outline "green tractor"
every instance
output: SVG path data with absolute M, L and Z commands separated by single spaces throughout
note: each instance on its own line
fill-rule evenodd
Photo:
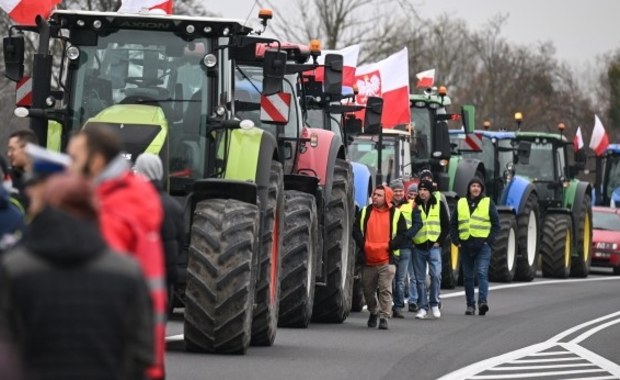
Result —
M 158 153 L 164 163 L 168 191 L 185 206 L 189 253 L 180 263 L 181 276 L 186 280 L 183 299 L 185 306 L 184 338 L 189 350 L 223 353 L 245 353 L 249 345 L 270 345 L 274 342 L 278 318 L 281 254 L 284 229 L 286 149 L 268 129 L 272 122 L 286 124 L 288 114 L 275 118 L 266 116 L 261 128 L 250 120 L 239 120 L 242 105 L 237 94 L 239 68 L 247 51 L 255 52 L 260 44 L 278 43 L 272 39 L 248 36 L 254 31 L 239 21 L 201 17 L 60 10 L 54 12 L 47 21 L 39 18 L 35 27 L 13 26 L 4 41 L 6 76 L 16 82 L 24 78 L 25 33 L 36 33 L 40 42 L 32 60 L 33 100 L 31 107 L 17 109 L 15 114 L 30 117 L 30 125 L 42 144 L 51 148 L 64 149 L 71 132 L 93 124 L 104 124 L 119 131 L 125 143 L 127 159 L 133 160 L 142 152 Z M 260 94 L 264 97 L 281 95 L 286 67 L 286 52 L 276 48 L 265 52 L 259 71 L 262 77 Z M 52 88 L 52 75 L 60 82 L 58 88 Z M 264 13 L 261 17 L 265 26 L 270 15 Z
M 529 179 L 535 186 L 540 214 L 541 227 L 540 232 L 541 239 L 539 253 L 543 277 L 565 278 L 569 276 L 578 277 L 587 277 L 590 270 L 592 243 L 592 220 L 591 197 L 592 189 L 588 183 L 575 179 L 575 175 L 584 167 L 584 161 L 576 161 L 574 165 L 568 165 L 569 156 L 572 151 L 571 145 L 562 134 L 564 126 L 559 124 L 560 133 L 526 132 L 516 132 L 513 144 L 517 151 L 514 164 L 507 167 L 508 175 L 518 175 Z

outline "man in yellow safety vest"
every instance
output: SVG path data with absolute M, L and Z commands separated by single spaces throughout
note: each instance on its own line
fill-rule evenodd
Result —
M 496 208 L 492 200 L 484 194 L 484 184 L 480 178 L 474 177 L 468 185 L 467 196 L 459 200 L 452 216 L 450 232 L 452 243 L 459 247 L 464 279 L 467 306 L 465 315 L 475 315 L 474 277 L 477 276 L 479 288 L 478 301 L 479 315 L 484 315 L 489 311 L 488 300 L 488 271 L 492 252 L 491 248 L 499 229 L 499 216 Z

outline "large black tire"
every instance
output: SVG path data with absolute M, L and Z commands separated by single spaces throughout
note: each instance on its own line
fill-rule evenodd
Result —
M 517 216 L 517 239 L 518 245 L 516 269 L 514 279 L 520 281 L 532 281 L 536 275 L 538 259 L 540 252 L 540 217 L 538 197 L 532 193 L 527 199 L 522 213 Z
M 355 244 L 352 237 L 352 233 L 354 214 L 353 181 L 351 164 L 341 159 L 337 159 L 335 163 L 331 191 L 327 198 L 325 205 L 323 233 L 323 255 L 327 261 L 327 279 L 325 285 L 316 286 L 315 299 L 312 318 L 313 322 L 334 323 L 341 323 L 346 319 L 350 312 L 352 304 L 352 293 L 355 261 L 354 256 L 354 248 Z
M 491 260 L 489 270 L 489 277 L 490 281 L 503 282 L 511 282 L 514 278 L 516 266 L 516 250 L 517 244 L 516 240 L 517 232 L 517 225 L 515 215 L 506 213 L 499 213 L 500 229 L 493 245 Z
M 572 235 L 572 223 L 570 215 L 566 214 L 548 214 L 544 221 L 542 235 L 541 249 L 542 273 L 543 277 L 566 278 L 570 275 L 571 261 L 571 256 L 573 240 Z
M 281 266 L 280 253 L 282 249 L 282 236 L 284 217 L 284 205 L 283 172 L 282 165 L 278 162 L 271 162 L 269 185 L 265 204 L 261 206 L 263 212 L 260 253 L 258 257 L 258 279 L 256 287 L 255 303 L 252 325 L 252 333 L 251 346 L 271 346 L 274 342 L 277 329 L 280 285 L 279 276 Z
M 587 194 L 582 201 L 578 211 L 576 214 L 577 220 L 575 232 L 575 245 L 577 256 L 572 257 L 570 275 L 572 277 L 579 277 L 584 278 L 589 275 L 592 257 L 592 221 L 591 198 Z
M 460 276 L 461 272 L 460 267 L 460 253 L 458 247 L 451 244 L 450 236 L 448 236 L 442 245 L 442 259 L 441 288 L 444 289 L 454 289 L 459 283 Z M 454 212 L 457 202 L 457 198 L 443 196 L 444 206 L 447 207 L 450 217 Z
M 187 272 L 187 282 L 185 294 L 184 337 L 188 349 L 194 351 L 203 351 L 216 353 L 239 354 L 245 353 L 250 343 L 252 320 L 252 306 L 254 302 L 256 272 L 253 263 L 254 252 L 258 250 L 257 236 L 259 225 L 259 213 L 258 206 L 234 200 L 212 199 L 200 202 L 196 205 L 191 232 L 191 239 Z
M 281 286 L 278 326 L 285 327 L 307 327 L 311 319 L 314 296 L 316 275 L 315 271 L 316 256 L 318 252 L 318 223 L 316 201 L 313 195 L 293 190 L 285 191 L 285 216 L 282 253 Z
M 351 312 L 361 312 L 366 304 L 363 291 L 362 278 L 361 280 L 362 270 L 362 265 L 356 265 L 355 269 L 352 299 L 352 303 Z

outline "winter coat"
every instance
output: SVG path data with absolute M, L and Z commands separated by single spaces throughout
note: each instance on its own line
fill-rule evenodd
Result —
M 3 186 L 0 184 L 0 254 L 18 241 L 25 227 L 24 217 L 20 210 L 10 201 L 9 195 Z
M 361 228 L 361 224 L 363 221 L 365 227 L 364 231 L 368 232 L 368 223 L 370 219 L 376 211 L 374 206 L 369 205 L 364 219 L 365 220 L 361 221 L 361 212 L 357 215 L 353 232 L 353 236 L 358 246 L 359 247 L 364 247 L 358 251 L 360 256 L 357 259 L 357 261 L 367 263 L 369 255 L 375 255 L 377 252 L 369 252 L 369 248 L 366 243 L 366 234 L 362 234 Z M 387 251 L 389 256 L 389 263 L 396 264 L 399 259 L 393 255 L 393 251 L 399 249 L 406 243 L 404 235 L 406 228 L 406 223 L 402 214 L 397 223 L 397 231 L 395 237 L 385 242 L 385 246 L 383 249 Z M 392 236 L 392 221 L 395 211 L 395 207 L 389 207 L 389 216 L 388 231 L 386 231 L 386 236 Z
M 429 202 L 424 202 L 418 194 L 415 200 L 416 207 L 414 208 L 412 217 L 413 223 L 412 227 L 406 231 L 406 236 L 410 241 L 415 236 L 422 226 L 423 222 L 420 209 L 422 208 L 428 216 L 431 205 L 439 205 L 441 231 L 440 235 L 435 242 L 429 241 L 419 244 L 414 244 L 414 247 L 419 249 L 428 250 L 436 243 L 442 244 L 449 235 L 450 221 L 449 213 L 445 206 L 445 204 L 433 194 L 430 194 Z
M 486 239 L 482 238 L 470 237 L 466 240 L 460 240 L 458 228 L 458 207 L 455 207 L 451 217 L 450 228 L 450 235 L 452 243 L 456 245 L 461 245 L 464 249 L 473 250 L 479 250 L 485 242 L 492 247 L 499 230 L 499 215 L 496 206 L 491 198 L 489 208 L 489 217 L 491 224 L 491 230 L 489 235 Z M 468 185 L 468 191 L 466 196 L 469 207 L 470 215 L 478 205 L 481 199 L 485 197 L 484 193 L 485 189 L 484 184 L 479 181 L 475 181 L 482 186 L 482 193 L 477 197 L 473 197 L 469 191 L 469 187 L 474 181 L 473 179 Z
M 142 379 L 153 354 L 153 319 L 147 286 L 138 264 L 130 258 L 110 250 L 105 244 L 96 225 L 73 217 L 54 208 L 47 207 L 33 219 L 20 244 L 7 253 L 0 262 L 0 340 L 6 339 L 14 344 L 23 364 L 27 380 L 62 379 Z
M 162 204 L 163 214 L 163 220 L 161 230 L 161 236 L 165 258 L 166 272 L 167 284 L 176 284 L 179 278 L 178 268 L 179 260 L 186 243 L 184 221 L 184 211 L 180 203 L 167 193 L 163 188 L 161 182 L 156 180 L 151 182 L 157 190 Z

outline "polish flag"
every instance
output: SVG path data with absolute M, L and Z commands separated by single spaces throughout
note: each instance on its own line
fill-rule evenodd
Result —
M 575 153 L 576 152 L 580 150 L 584 147 L 584 143 L 582 134 L 581 129 L 579 126 L 578 128 L 575 135 L 575 136 L 573 140 L 573 145 Z
M 158 9 L 163 11 L 168 14 L 173 14 L 173 0 L 122 0 L 121 6 L 118 10 L 118 12 L 126 12 L 128 13 L 139 12 L 144 9 L 151 10 Z
M 591 138 L 589 146 L 595 153 L 598 156 L 602 155 L 605 151 L 609 145 L 609 141 L 608 136 L 602 123 L 596 114 L 595 116 L 595 124 L 593 129 Z
M 338 54 L 343 56 L 343 86 L 352 87 L 356 82 L 355 75 L 360 49 L 360 44 L 356 45 L 352 45 L 339 50 L 325 50 L 321 51 L 321 56 L 319 56 L 317 61 L 320 65 L 324 65 L 324 59 L 327 54 Z M 314 74 L 317 81 L 322 82 L 324 74 L 324 67 L 320 67 L 315 70 Z
M 17 24 L 26 25 L 36 25 L 35 20 L 36 16 L 39 15 L 44 18 L 47 19 L 56 5 L 63 0 L 0 0 L 0 8 L 6 12 L 12 20 L 14 20 Z
M 356 71 L 356 82 L 359 92 L 356 98 L 357 104 L 366 104 L 367 98 L 371 96 L 378 96 L 383 98 L 383 112 L 381 121 L 383 128 L 392 128 L 400 124 L 406 124 L 410 123 L 409 93 L 409 75 L 408 54 L 407 47 L 377 63 L 365 65 L 358 67 Z M 363 119 L 363 112 L 362 115 L 357 115 Z
M 418 81 L 416 85 L 416 88 L 430 88 L 434 85 L 435 75 L 435 69 L 431 69 L 416 74 L 416 79 L 417 77 Z

